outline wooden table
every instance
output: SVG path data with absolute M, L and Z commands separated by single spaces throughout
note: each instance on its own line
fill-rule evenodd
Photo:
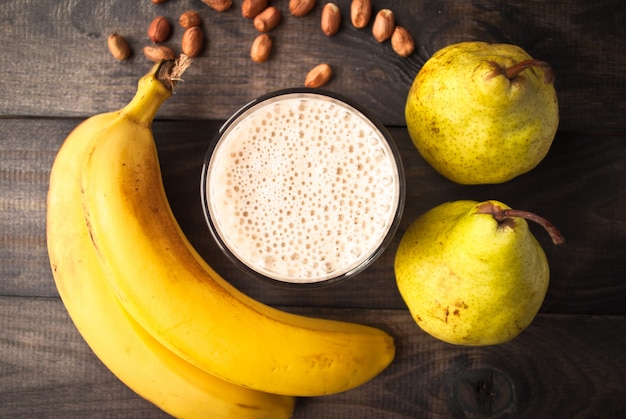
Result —
M 199 11 L 207 46 L 185 75 L 174 96 L 163 106 L 153 127 L 168 195 L 180 224 L 200 253 L 222 274 L 248 295 L 285 310 L 376 325 L 395 335 L 398 357 L 381 375 L 365 385 L 342 394 L 298 400 L 295 418 L 522 417 L 526 418 L 619 417 L 626 409 L 626 51 L 626 4 L 622 0 L 545 2 L 443 1 L 373 1 L 375 10 L 390 7 L 416 40 L 416 52 L 406 59 L 395 54 L 388 43 L 379 44 L 371 36 L 371 25 L 359 30 L 350 25 L 348 0 L 337 0 L 343 16 L 341 31 L 329 39 L 319 29 L 322 2 L 305 18 L 290 17 L 286 1 L 273 2 L 283 13 L 282 24 L 271 32 L 275 47 L 270 60 L 259 65 L 249 58 L 249 48 L 257 33 L 249 20 L 242 18 L 237 0 L 231 10 L 219 14 L 198 0 L 173 0 L 158 6 L 147 0 L 56 1 L 6 0 L 0 7 L 0 123 L 3 131 L 0 140 L 0 417 L 118 418 L 167 416 L 124 386 L 95 357 L 76 330 L 58 296 L 48 262 L 45 238 L 46 195 L 51 164 L 64 138 L 84 117 L 121 107 L 132 97 L 138 78 L 151 67 L 140 51 L 148 42 L 146 30 L 153 17 L 165 14 L 174 24 L 186 9 Z M 364 105 L 388 126 L 401 151 L 407 174 L 407 202 L 399 234 L 384 255 L 355 279 L 324 289 L 301 291 L 279 289 L 246 276 L 225 259 L 207 232 L 198 195 L 200 170 L 206 147 L 222 122 L 247 101 L 272 90 L 302 85 L 307 71 L 320 62 L 330 63 L 336 74 L 326 87 Z M 452 346 L 429 337 L 414 324 L 396 288 L 392 266 L 395 248 L 403 230 L 419 215 L 445 200 L 497 198 L 514 207 L 535 211 L 555 222 L 568 242 L 555 248 L 542 230 L 532 227 L 549 258 L 553 275 L 541 313 L 523 335 L 504 345 L 477 348 Z M 408 87 L 427 57 L 449 43 L 466 40 L 515 43 L 535 57 L 550 62 L 556 71 L 561 113 L 559 133 L 547 158 L 534 171 L 501 185 L 461 186 L 442 178 L 421 159 L 406 132 L 403 110 Z M 106 50 L 106 36 L 116 31 L 128 38 L 134 54 L 127 62 L 117 63 Z M 182 31 L 176 24 L 169 45 L 178 50 Z

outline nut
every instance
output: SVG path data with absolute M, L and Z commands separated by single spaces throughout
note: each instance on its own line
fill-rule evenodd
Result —
M 289 0 L 289 7 L 290 13 L 294 16 L 301 17 L 306 15 L 312 10 L 315 5 L 315 0 Z
M 351 20 L 355 28 L 363 28 L 368 24 L 371 17 L 372 9 L 371 0 L 352 0 L 351 5 Z
M 332 75 L 332 69 L 329 64 L 324 63 L 318 65 L 311 70 L 306 76 L 304 83 L 305 87 L 313 88 L 317 88 L 322 86 L 326 84 L 331 79 Z
M 261 32 L 267 32 L 271 30 L 276 27 L 281 20 L 282 16 L 280 10 L 273 6 L 269 6 L 260 13 L 254 18 L 253 24 L 256 29 Z
M 183 53 L 189 57 L 194 57 L 198 55 L 202 49 L 203 45 L 203 35 L 202 31 L 199 27 L 195 26 L 185 30 L 182 37 L 181 42 L 181 48 Z
M 232 0 L 202 0 L 202 2 L 206 4 L 210 7 L 219 12 L 222 12 L 228 10 L 232 5 Z
M 395 19 L 394 15 L 392 11 L 388 9 L 381 9 L 377 14 L 374 21 L 372 29 L 372 33 L 375 39 L 380 43 L 384 42 L 390 38 L 394 30 L 395 26 Z
M 243 18 L 253 18 L 263 11 L 267 6 L 267 0 L 243 0 L 241 6 L 241 10 Z
M 253 42 L 251 48 L 250 55 L 253 61 L 258 62 L 263 62 L 268 60 L 271 53 L 273 42 L 269 35 L 264 33 L 257 36 Z
M 321 29 L 327 36 L 331 37 L 337 33 L 339 29 L 341 22 L 341 13 L 339 9 L 336 4 L 332 3 L 326 3 L 322 10 L 321 21 Z
M 165 16 L 158 16 L 154 18 L 149 27 L 147 32 L 149 37 L 153 43 L 160 43 L 165 41 L 169 37 L 171 30 L 171 25 Z
M 407 57 L 413 53 L 415 47 L 413 39 L 409 32 L 405 28 L 401 26 L 396 26 L 393 32 L 391 37 L 391 41 L 392 49 L 399 55 L 403 57 Z
M 186 29 L 197 26 L 200 26 L 201 22 L 201 19 L 198 13 L 192 10 L 190 10 L 185 12 L 180 16 L 179 21 L 180 26 Z
M 126 59 L 130 56 L 131 52 L 130 48 L 128 43 L 124 37 L 116 33 L 113 33 L 107 37 L 107 45 L 109 50 L 115 59 L 122 61 Z
M 174 53 L 172 49 L 166 46 L 162 45 L 152 45 L 143 47 L 143 52 L 146 58 L 147 58 L 151 61 L 155 62 L 159 62 L 165 60 L 169 60 L 174 59 Z

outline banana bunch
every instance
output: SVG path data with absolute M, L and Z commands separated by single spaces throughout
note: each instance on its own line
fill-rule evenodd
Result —
M 128 105 L 119 111 L 95 116 L 83 122 L 66 139 L 53 165 L 48 196 L 47 236 L 50 262 L 59 293 L 76 327 L 102 362 L 127 385 L 140 395 L 176 417 L 251 418 L 282 418 L 292 416 L 295 402 L 294 396 L 315 396 L 336 393 L 359 386 L 377 375 L 392 361 L 395 353 L 393 338 L 381 330 L 364 325 L 298 316 L 269 307 L 243 294 L 222 278 L 200 257 L 185 237 L 171 210 L 164 191 L 151 124 L 159 108 L 171 94 L 173 86 L 187 64 L 178 61 L 158 64 L 140 80 L 136 95 Z
M 97 356 L 119 379 L 140 395 L 168 413 L 181 418 L 289 418 L 293 412 L 295 401 L 294 397 L 273 395 L 245 388 L 225 381 L 183 360 L 158 342 L 130 316 L 120 303 L 109 284 L 108 273 L 100 261 L 86 226 L 81 203 L 80 174 L 92 138 L 116 125 L 125 131 L 124 125 L 135 125 L 129 112 L 136 104 L 119 111 L 94 116 L 80 124 L 65 141 L 56 158 L 51 172 L 47 219 L 47 244 L 53 274 L 60 296 L 76 327 Z M 162 103 L 169 95 L 152 71 L 141 80 L 139 91 L 150 94 L 155 102 Z M 149 129 L 149 123 L 142 128 L 132 128 L 136 132 Z

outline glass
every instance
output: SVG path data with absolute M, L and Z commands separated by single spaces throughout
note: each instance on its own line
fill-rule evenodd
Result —
M 400 156 L 391 136 L 382 124 L 358 105 L 334 93 L 313 89 L 302 88 L 277 91 L 253 100 L 238 111 L 221 127 L 207 152 L 201 178 L 201 198 L 206 219 L 212 235 L 228 257 L 241 268 L 257 277 L 277 285 L 307 287 L 327 285 L 353 276 L 371 264 L 389 245 L 401 219 L 405 196 L 405 178 Z

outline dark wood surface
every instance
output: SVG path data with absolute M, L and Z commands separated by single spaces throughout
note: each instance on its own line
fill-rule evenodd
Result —
M 377 378 L 357 389 L 338 395 L 298 400 L 295 418 L 405 418 L 426 417 L 619 418 L 626 409 L 626 58 L 626 4 L 622 1 L 511 1 L 504 5 L 496 1 L 373 1 L 375 11 L 388 6 L 416 40 L 417 52 L 408 58 L 397 57 L 388 43 L 378 44 L 367 29 L 355 30 L 348 20 L 349 1 L 337 0 L 344 17 L 339 34 L 328 40 L 318 28 L 322 1 L 309 16 L 297 19 L 289 15 L 286 1 L 273 1 L 283 12 L 283 23 L 271 33 L 276 46 L 270 61 L 259 65 L 249 60 L 249 47 L 257 32 L 240 14 L 238 0 L 230 11 L 217 13 L 198 0 L 173 0 L 158 6 L 148 1 L 29 1 L 8 0 L 0 4 L 0 127 L 0 418 L 168 417 L 120 383 L 96 358 L 78 334 L 59 299 L 49 267 L 45 242 L 45 200 L 51 163 L 65 137 L 84 117 L 122 107 L 133 95 L 138 78 L 151 67 L 140 51 L 148 42 L 145 32 L 153 16 L 166 15 L 175 23 L 182 12 L 191 8 L 201 13 L 207 44 L 172 97 L 162 108 L 154 127 L 167 192 L 181 225 L 201 254 L 224 276 L 249 295 L 285 310 L 317 316 L 357 321 L 382 327 L 394 335 L 398 349 L 396 361 Z M 330 62 L 336 73 L 326 88 L 354 99 L 378 116 L 389 128 L 400 149 L 407 174 L 407 203 L 400 230 L 391 246 L 374 265 L 354 279 L 320 290 L 296 291 L 276 288 L 245 276 L 223 257 L 205 227 L 198 194 L 200 169 L 209 140 L 228 116 L 252 98 L 276 89 L 302 85 L 306 72 L 319 62 Z M 418 215 L 446 200 L 491 198 L 540 213 L 558 225 L 568 241 L 561 247 L 552 246 L 544 232 L 532 227 L 548 256 L 552 272 L 548 294 L 538 317 L 522 335 L 507 344 L 482 348 L 457 347 L 434 340 L 419 330 L 409 315 L 395 287 L 392 262 L 400 234 Z M 501 185 L 460 186 L 443 179 L 423 161 L 409 139 L 402 113 L 408 88 L 424 61 L 441 46 L 463 40 L 516 43 L 555 67 L 561 114 L 559 133 L 547 158 L 532 172 Z M 114 30 L 127 36 L 135 54 L 127 62 L 117 63 L 106 50 L 106 36 Z M 182 32 L 177 25 L 169 44 L 177 50 Z

